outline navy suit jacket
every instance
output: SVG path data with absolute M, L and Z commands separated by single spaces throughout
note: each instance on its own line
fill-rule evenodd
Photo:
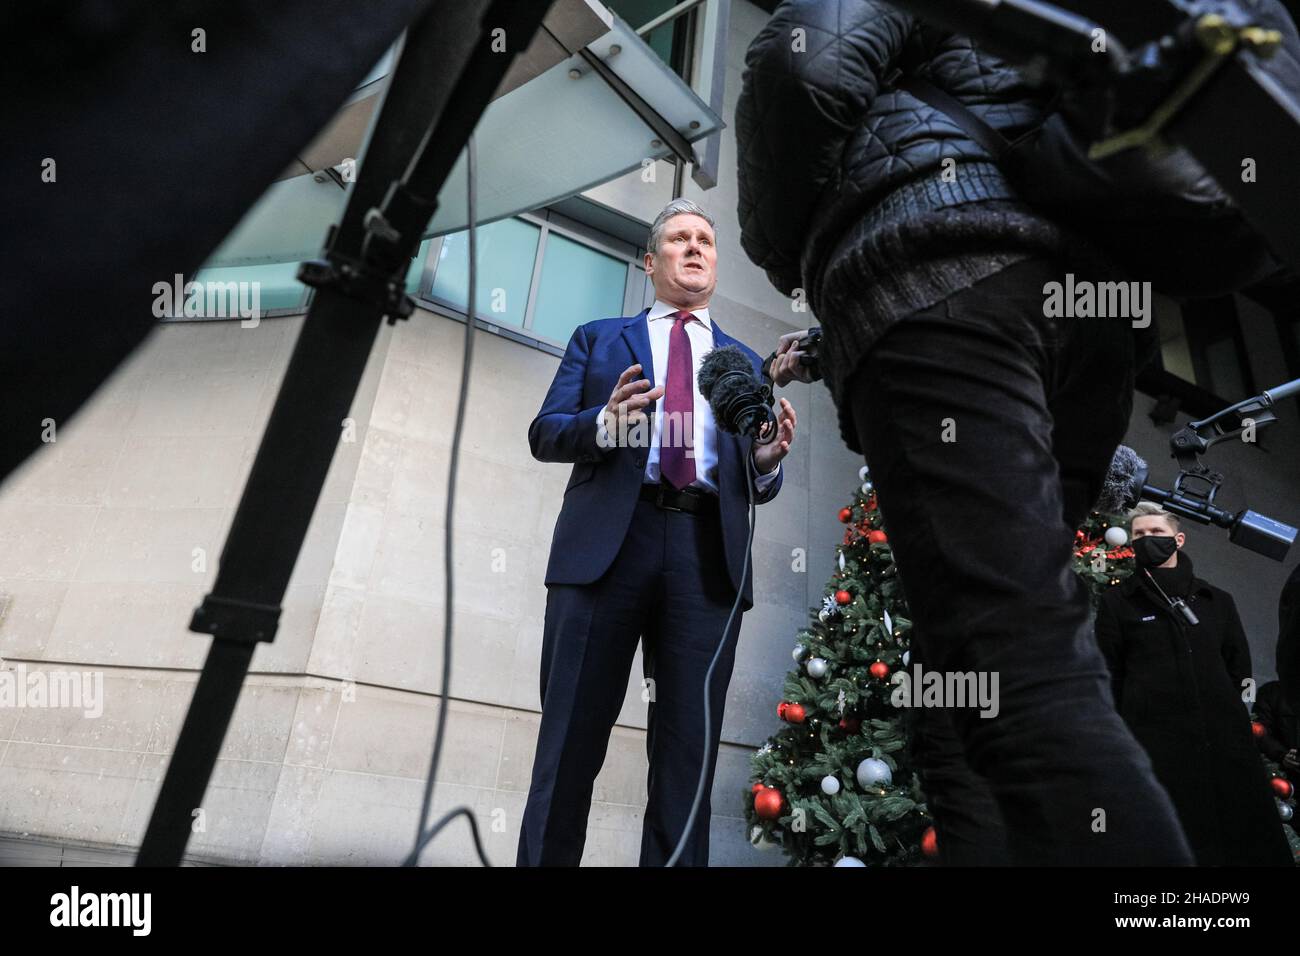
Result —
M 545 584 L 588 584 L 600 578 L 613 562 L 624 540 L 644 478 L 649 447 L 601 447 L 596 440 L 598 419 L 622 373 L 632 364 L 640 363 L 643 377 L 655 381 L 645 310 L 634 316 L 595 320 L 575 329 L 541 408 L 527 431 L 532 455 L 540 461 L 574 463 L 554 532 Z M 733 587 L 739 589 L 748 531 L 747 461 L 754 440 L 717 429 L 719 505 L 727 571 Z M 712 323 L 715 347 L 734 344 L 747 353 L 758 375 L 762 358 Z M 743 609 L 752 607 L 752 565 L 743 584 Z M 756 503 L 768 502 L 778 494 L 783 479 L 780 474 L 763 496 L 756 495 Z

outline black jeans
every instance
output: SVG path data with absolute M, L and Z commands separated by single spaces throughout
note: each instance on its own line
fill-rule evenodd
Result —
M 1096 500 L 1113 451 L 1125 433 L 1132 406 L 1133 350 L 1130 319 L 1044 317 L 1044 283 L 1065 281 L 1066 266 L 1034 258 L 1016 264 L 928 309 L 904 318 L 884 334 L 858 368 L 847 392 L 913 618 L 912 668 L 997 674 L 999 713 L 989 719 L 974 706 L 913 709 L 914 754 L 946 864 L 1190 864 L 1193 860 L 1169 798 L 1154 778 L 1150 762 L 1115 711 L 1105 662 L 1096 645 L 1084 586 L 1071 569 L 1074 530 Z

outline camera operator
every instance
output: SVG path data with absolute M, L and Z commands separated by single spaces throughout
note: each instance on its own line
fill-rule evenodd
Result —
M 1116 707 L 1151 759 L 1158 780 L 1169 793 L 1199 865 L 1289 865 L 1293 861 L 1253 738 L 1243 692 L 1252 674 L 1248 643 L 1232 596 L 1195 575 L 1178 519 L 1151 502 L 1140 502 L 1129 515 L 1137 569 L 1132 576 L 1103 594 L 1096 621 L 1097 640 L 1110 668 Z
M 920 709 L 915 745 L 923 785 L 935 819 L 941 858 L 946 863 L 1177 865 L 1193 861 L 1168 797 L 1156 782 L 1148 759 L 1113 708 L 1083 586 L 1071 570 L 1073 532 L 1096 500 L 1114 450 L 1129 426 L 1136 349 L 1130 320 L 1048 318 L 1044 286 L 1072 274 L 1102 282 L 1120 278 L 1114 265 L 1019 198 L 989 154 L 949 118 L 898 87 L 898 77 L 923 76 L 1011 140 L 1043 120 L 1046 98 L 1017 72 L 961 36 L 932 28 L 878 0 L 784 0 L 752 43 L 736 115 L 741 240 L 748 255 L 787 296 L 804 294 L 824 328 L 818 364 L 838 408 L 842 437 L 868 460 L 913 618 L 913 659 L 936 671 L 997 672 L 1000 682 L 1000 716 L 985 720 L 970 708 Z M 787 380 L 799 367 L 789 359 L 774 370 Z

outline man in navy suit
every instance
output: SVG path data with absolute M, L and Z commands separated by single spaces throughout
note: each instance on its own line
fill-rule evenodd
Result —
M 781 398 L 775 439 L 765 445 L 718 429 L 696 382 L 700 362 L 713 346 L 738 345 L 759 371 L 760 356 L 724 333 L 710 317 L 708 305 L 716 284 L 716 249 L 712 219 L 696 203 L 680 199 L 668 204 L 652 224 L 644 265 L 656 292 L 655 303 L 635 316 L 596 320 L 576 329 L 528 436 L 533 456 L 540 461 L 574 463 L 550 551 L 540 682 L 542 712 L 530 790 L 522 824 L 517 866 L 580 864 L 594 782 L 604 760 L 610 732 L 621 708 L 637 643 L 641 641 L 648 712 L 648 799 L 643 824 L 640 865 L 665 865 L 684 832 L 705 757 L 703 684 L 739 590 L 742 611 L 752 607 L 752 572 L 742 578 L 748 538 L 748 481 L 758 504 L 774 499 L 782 483 L 780 464 L 794 438 L 796 416 L 789 402 Z M 736 615 L 709 688 L 711 729 L 704 796 L 679 864 L 708 865 L 710 793 L 724 708 L 741 623 Z

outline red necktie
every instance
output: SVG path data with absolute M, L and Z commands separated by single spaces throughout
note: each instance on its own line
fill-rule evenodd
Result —
M 665 417 L 661 432 L 660 462 L 660 476 L 680 491 L 696 479 L 695 459 L 686 455 L 686 442 L 693 442 L 694 395 L 693 378 L 693 363 L 689 336 L 685 327 L 686 323 L 697 318 L 692 312 L 680 311 L 673 313 L 675 322 L 670 334 L 664 404 Z

